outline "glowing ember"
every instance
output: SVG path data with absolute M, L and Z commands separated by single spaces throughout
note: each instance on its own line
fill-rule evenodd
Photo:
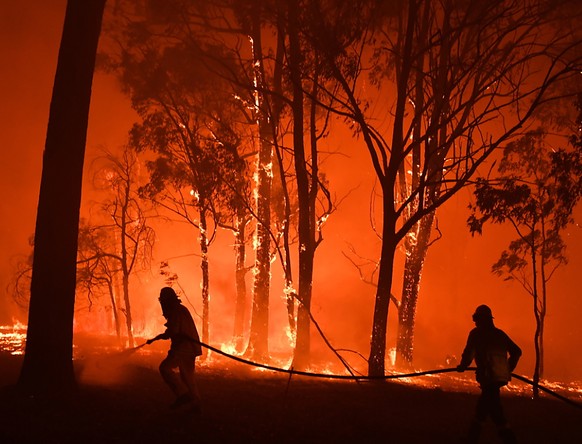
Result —
M 230 355 L 237 356 L 240 354 L 237 352 L 235 344 L 231 343 L 225 343 L 221 345 L 220 344 L 220 349 L 224 352 Z
M 0 351 L 7 352 L 13 355 L 22 355 L 24 351 L 26 339 L 26 326 L 16 321 L 12 326 L 0 326 Z

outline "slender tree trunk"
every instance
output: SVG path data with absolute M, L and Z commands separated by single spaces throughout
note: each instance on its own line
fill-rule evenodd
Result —
M 539 347 L 540 358 L 539 363 L 539 375 L 542 379 L 544 375 L 544 333 L 547 297 L 547 285 L 548 279 L 546 272 L 546 264 L 548 259 L 548 255 L 546 249 L 547 242 L 545 217 L 542 215 L 541 228 L 541 233 L 543 237 L 541 247 L 541 263 L 540 270 L 541 280 L 540 278 L 541 285 L 540 316 L 540 324 Z
M 542 235 L 541 246 L 541 259 L 538 273 L 537 262 L 537 250 L 535 244 L 535 237 L 532 233 L 532 245 L 531 249 L 533 275 L 533 303 L 534 315 L 536 323 L 534 336 L 535 364 L 533 379 L 534 383 L 533 388 L 533 397 L 537 399 L 539 396 L 539 382 L 543 375 L 543 334 L 545 315 L 545 295 L 546 291 L 545 262 L 545 251 L 544 246 L 546 242 L 545 233 L 545 227 L 542 219 L 541 230 Z M 540 293 L 540 286 L 541 288 L 541 296 Z
M 105 0 L 68 0 L 52 97 L 44 156 L 35 234 L 35 241 L 26 348 L 24 360 L 19 379 L 19 385 L 29 392 L 60 391 L 71 389 L 76 385 L 72 359 L 73 327 L 76 275 L 77 243 L 83 167 L 91 90 L 97 45 L 100 32 Z
M 546 313 L 545 298 L 545 288 L 542 294 L 542 299 L 540 311 L 539 348 L 539 375 L 540 379 L 544 377 L 544 340 L 545 318 Z
M 536 399 L 539 397 L 539 384 L 540 378 L 541 356 L 540 338 L 541 330 L 541 324 L 537 308 L 535 308 L 535 314 L 536 324 L 534 336 L 535 362 L 534 372 L 533 379 L 533 398 Z M 534 302 L 535 304 L 535 297 Z
M 110 296 L 111 305 L 113 314 L 115 328 L 116 332 L 116 336 L 119 344 L 121 345 L 121 330 L 118 310 L 115 298 L 115 293 L 112 281 L 107 280 L 107 283 L 109 296 Z
M 114 292 L 116 300 L 116 304 L 119 309 L 118 314 L 120 325 L 120 339 L 121 337 L 120 344 L 121 346 L 125 346 L 126 344 L 124 340 L 122 331 L 121 330 L 121 322 L 122 324 L 121 318 L 119 315 L 119 310 L 125 317 L 125 309 L 122 307 L 124 306 L 122 285 L 120 282 L 119 273 L 116 272 L 113 276 L 113 280 L 112 283 L 114 287 Z
M 129 192 L 126 187 L 123 197 L 123 202 L 121 206 L 121 220 L 120 224 L 121 234 L 121 257 L 122 279 L 122 286 L 125 309 L 126 324 L 128 339 L 128 347 L 134 348 L 133 323 L 129 290 L 129 277 L 131 272 L 130 267 L 130 260 L 128 254 L 128 247 L 127 243 L 128 239 L 128 228 L 127 213 L 129 197 Z
M 235 348 L 238 352 L 242 352 L 243 348 L 245 317 L 247 296 L 246 281 L 245 279 L 247 271 L 246 264 L 246 241 L 245 234 L 246 226 L 248 222 L 245 215 L 238 215 L 236 222 L 235 241 L 235 278 L 236 296 L 233 340 Z
M 132 348 L 135 345 L 133 333 L 133 322 L 131 308 L 131 303 L 129 295 L 129 273 L 125 264 L 123 266 L 122 286 L 123 292 L 123 297 L 125 309 L 124 312 L 125 312 L 126 326 L 128 338 L 128 347 Z
M 539 340 L 541 327 L 541 321 L 538 306 L 539 301 L 538 288 L 537 252 L 536 251 L 535 240 L 532 232 L 531 258 L 532 268 L 532 275 L 533 289 L 532 293 L 534 318 L 535 318 L 534 346 L 535 352 L 535 364 L 533 378 L 533 398 L 536 399 L 539 397 L 540 363 L 540 344 Z
M 201 255 L 201 261 L 200 265 L 202 273 L 201 291 L 203 311 L 202 320 L 202 342 L 209 344 L 209 290 L 210 286 L 209 279 L 208 242 L 206 212 L 203 206 L 200 206 L 199 211 L 199 239 Z M 205 357 L 206 353 L 206 347 L 203 350 Z

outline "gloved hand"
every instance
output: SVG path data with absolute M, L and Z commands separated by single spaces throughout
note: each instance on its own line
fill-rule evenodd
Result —
M 152 344 L 155 340 L 156 339 L 148 339 L 146 342 L 147 346 L 148 345 Z
M 456 368 L 457 372 L 464 372 L 466 369 L 467 368 L 461 365 L 458 365 Z

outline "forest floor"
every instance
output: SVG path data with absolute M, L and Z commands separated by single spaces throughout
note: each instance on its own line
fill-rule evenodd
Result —
M 115 354 L 82 358 L 74 362 L 80 387 L 72 397 L 55 399 L 25 397 L 15 387 L 23 357 L 0 352 L 0 444 L 170 443 L 392 443 L 415 444 L 460 443 L 472 417 L 478 394 L 472 372 L 443 374 L 436 376 L 384 382 L 360 382 L 320 379 L 256 370 L 232 361 L 197 365 L 197 378 L 203 401 L 203 410 L 198 415 L 188 410 L 169 410 L 173 398 L 157 372 L 157 365 L 163 357 L 163 353 L 126 355 L 121 359 Z M 582 410 L 545 395 L 534 401 L 527 386 L 519 382 L 512 383 L 502 394 L 505 411 L 521 444 L 561 444 L 582 442 Z M 493 424 L 487 422 L 481 443 L 498 443 Z

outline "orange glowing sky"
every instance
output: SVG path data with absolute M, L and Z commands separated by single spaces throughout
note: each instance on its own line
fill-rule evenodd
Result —
M 0 206 L 0 247 L 0 323 L 11 323 L 14 316 L 24 318 L 16 310 L 6 289 L 17 257 L 28 254 L 28 239 L 34 229 L 44 143 L 52 85 L 66 4 L 66 0 L 32 0 L 27 2 L 5 0 L 0 3 L 0 50 L 2 54 L 2 68 L 0 72 L 0 180 L 2 195 Z M 431 248 L 425 267 L 417 317 L 416 356 L 419 365 L 434 366 L 442 363 L 447 355 L 460 353 L 472 324 L 470 316 L 476 304 L 486 303 L 492 306 L 497 325 L 507 331 L 525 351 L 517 371 L 530 376 L 533 369 L 533 317 L 529 298 L 517 284 L 503 281 L 490 273 L 490 267 L 511 237 L 507 229 L 487 227 L 484 237 L 471 238 L 465 223 L 470 192 L 463 191 L 439 212 L 439 225 L 444 237 Z M 324 241 L 317 253 L 313 306 L 314 315 L 335 347 L 354 349 L 367 356 L 374 294 L 373 288 L 359 282 L 357 273 L 341 254 L 349 243 L 357 246 L 362 253 L 372 255 L 378 245 L 368 223 L 368 200 L 373 177 L 366 154 L 358 141 L 332 137 L 334 148 L 347 154 L 328 159 L 324 165 L 334 192 L 340 198 L 353 190 L 327 222 Z M 551 282 L 546 329 L 546 376 L 550 378 L 582 380 L 582 321 L 582 300 L 579 271 L 582 267 L 582 231 L 572 227 L 567 234 L 569 265 L 558 272 Z M 101 147 L 112 149 L 122 145 L 134 116 L 126 100 L 117 89 L 115 80 L 98 72 L 94 81 L 87 149 L 87 159 Z M 227 305 L 233 297 L 233 269 L 228 238 L 211 253 L 211 329 L 217 341 L 227 337 L 230 330 Z M 160 228 L 156 260 L 179 256 L 195 251 L 187 242 L 194 242 L 195 234 L 183 226 L 176 237 L 176 226 L 170 234 L 167 226 Z M 137 305 L 142 324 L 153 323 L 154 330 L 159 322 L 159 314 L 155 301 L 160 282 L 155 269 L 141 280 L 147 284 L 135 291 L 135 297 L 148 301 Z M 199 304 L 197 267 L 194 258 L 173 262 L 194 305 Z M 274 316 L 284 318 L 282 305 L 277 295 L 272 295 Z M 396 326 L 395 311 L 392 307 L 389 329 L 393 338 Z M 393 292 L 398 295 L 400 288 L 397 280 Z M 323 347 L 317 339 L 313 347 Z M 279 279 L 274 279 L 275 294 Z M 273 274 L 280 273 L 274 264 Z

